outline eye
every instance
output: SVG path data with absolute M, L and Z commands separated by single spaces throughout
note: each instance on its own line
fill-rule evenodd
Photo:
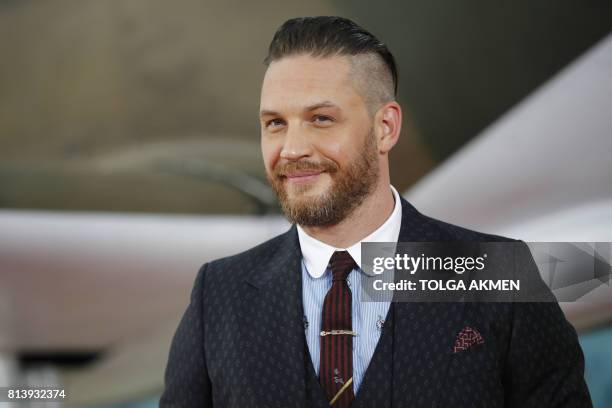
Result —
M 329 124 L 333 122 L 333 118 L 329 117 L 331 116 L 321 115 L 315 115 L 312 120 L 317 124 Z
M 284 125 L 285 121 L 279 118 L 274 118 L 276 119 L 272 119 L 266 122 L 265 123 L 266 128 L 277 128 Z

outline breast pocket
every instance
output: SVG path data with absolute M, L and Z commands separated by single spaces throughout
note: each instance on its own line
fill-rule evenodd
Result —
M 499 369 L 499 356 L 494 345 L 492 344 L 477 344 L 465 350 L 454 353 L 451 354 L 450 358 L 451 360 L 449 366 L 452 373 L 464 375 L 476 371 L 489 371 Z
M 446 391 L 441 398 L 444 402 L 439 406 L 468 407 L 502 407 L 504 403 L 504 391 L 501 379 L 502 375 L 498 355 L 493 344 L 480 344 L 450 355 L 449 368 L 444 386 Z
M 445 392 L 440 395 L 440 402 L 437 406 L 443 406 L 479 408 L 495 408 L 504 406 L 504 388 L 502 382 L 502 372 L 498 354 L 494 344 L 479 344 L 459 352 L 450 354 L 447 374 L 444 388 Z

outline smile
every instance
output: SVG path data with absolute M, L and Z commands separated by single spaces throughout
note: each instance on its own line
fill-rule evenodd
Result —
M 322 172 L 295 172 L 297 173 L 287 174 L 286 176 L 287 180 L 292 183 L 307 183 L 315 180 Z

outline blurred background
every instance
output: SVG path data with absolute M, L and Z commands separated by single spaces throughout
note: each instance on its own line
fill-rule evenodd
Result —
M 71 396 L 61 407 L 154 407 L 161 392 L 170 339 L 186 306 L 196 272 L 203 262 L 242 251 L 288 228 L 265 178 L 259 145 L 258 104 L 264 57 L 275 29 L 288 18 L 307 15 L 341 15 L 355 20 L 387 43 L 399 62 L 399 100 L 406 112 L 401 139 L 391 156 L 392 182 L 421 212 L 465 227 L 531 241 L 612 241 L 612 2 L 580 0 L 491 2 L 480 1 L 366 0 L 257 1 L 65 0 L 0 0 L 0 386 L 16 381 L 22 384 L 61 384 Z M 612 407 L 612 298 L 598 302 L 576 302 L 561 305 L 578 330 L 586 359 L 586 375 L 596 407 Z

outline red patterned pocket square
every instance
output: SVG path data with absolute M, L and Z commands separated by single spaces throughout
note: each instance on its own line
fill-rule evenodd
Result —
M 484 339 L 478 331 L 472 327 L 466 326 L 461 330 L 457 336 L 453 349 L 453 353 L 457 353 L 465 350 L 475 345 L 484 343 Z

